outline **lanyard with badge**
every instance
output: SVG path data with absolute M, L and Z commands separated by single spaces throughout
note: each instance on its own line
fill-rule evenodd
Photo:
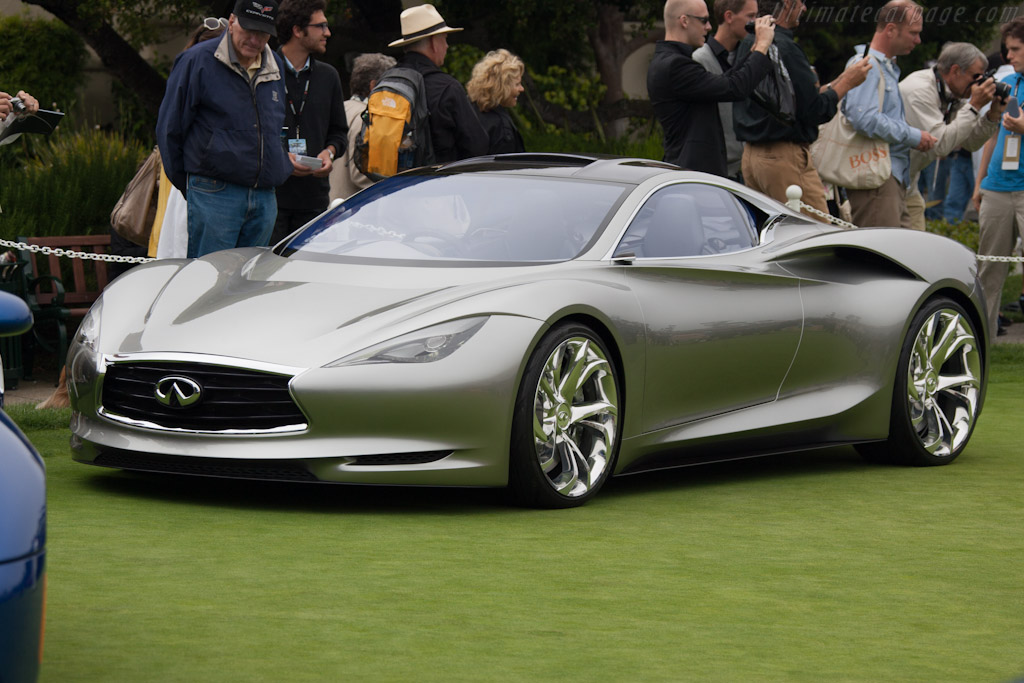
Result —
M 1007 171 L 1014 171 L 1018 170 L 1020 165 L 1021 139 L 1020 135 L 1007 130 L 1004 142 L 1003 155 L 1001 165 L 1001 169 Z M 1019 74 L 1014 92 L 1015 99 L 1018 93 L 1021 81 Z
M 305 83 L 302 97 L 297 110 L 290 91 L 286 87 L 288 102 L 293 116 L 294 132 L 294 137 L 287 137 L 287 146 L 289 152 L 297 155 L 307 155 L 307 146 L 305 138 L 301 138 L 301 126 L 300 121 L 307 100 L 311 78 L 311 70 L 312 66 L 310 64 L 310 68 L 303 71 L 305 75 Z M 301 75 L 296 73 L 296 80 L 297 84 L 301 85 Z M 282 134 L 287 135 L 287 127 Z

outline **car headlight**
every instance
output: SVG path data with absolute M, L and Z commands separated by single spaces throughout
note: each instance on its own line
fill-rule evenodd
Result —
M 381 343 L 329 363 L 324 367 L 337 367 L 355 365 L 383 363 L 429 363 L 445 358 L 453 353 L 470 339 L 487 321 L 488 317 L 475 317 L 452 321 L 419 330 Z
M 91 308 L 82 321 L 70 346 L 67 361 L 67 376 L 69 389 L 73 392 L 76 397 L 80 396 L 80 389 L 96 379 L 98 372 L 98 345 L 100 321 L 102 309 L 102 299 L 99 299 Z

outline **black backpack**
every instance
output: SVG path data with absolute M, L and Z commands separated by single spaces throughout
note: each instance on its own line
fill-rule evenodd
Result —
M 424 80 L 421 73 L 412 68 L 397 66 L 385 72 L 371 92 L 366 109 L 362 115 L 362 128 L 357 140 L 353 156 L 357 168 L 366 176 L 378 180 L 412 168 L 431 164 L 435 161 L 429 126 L 429 113 L 426 100 Z

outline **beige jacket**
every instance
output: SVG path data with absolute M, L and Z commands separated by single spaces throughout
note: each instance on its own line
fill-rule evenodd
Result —
M 913 72 L 900 82 L 899 89 L 904 102 L 906 122 L 911 126 L 928 132 L 938 140 L 935 146 L 926 153 L 911 149 L 910 171 L 912 188 L 916 188 L 919 174 L 929 164 L 937 158 L 946 156 L 962 147 L 972 151 L 978 149 L 998 131 L 999 123 L 978 115 L 968 104 L 966 100 L 959 100 L 955 106 L 956 110 L 948 125 L 944 123 L 941 103 L 934 71 L 930 68 Z M 942 83 L 946 95 L 951 97 L 948 87 Z
M 330 199 L 346 199 L 360 190 L 370 186 L 375 182 L 364 175 L 357 169 L 353 160 L 353 156 L 357 141 L 362 129 L 361 115 L 367 106 L 366 102 L 353 97 L 343 102 L 349 129 L 347 148 L 344 155 L 335 161 L 329 178 L 330 182 Z

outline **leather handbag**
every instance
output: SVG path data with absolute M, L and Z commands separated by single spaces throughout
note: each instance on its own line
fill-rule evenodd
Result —
M 154 148 L 153 152 L 148 156 L 127 186 L 111 213 L 111 225 L 115 232 L 126 239 L 140 246 L 148 246 L 151 232 L 156 213 L 158 201 L 157 196 L 161 165 L 161 157 L 158 148 Z
M 884 140 L 869 138 L 856 131 L 842 112 L 841 108 L 832 119 L 819 127 L 818 139 L 811 145 L 811 155 L 819 175 L 824 182 L 849 189 L 861 190 L 879 188 L 892 174 L 889 143 Z M 884 75 L 879 80 L 879 110 L 882 110 L 884 94 Z

